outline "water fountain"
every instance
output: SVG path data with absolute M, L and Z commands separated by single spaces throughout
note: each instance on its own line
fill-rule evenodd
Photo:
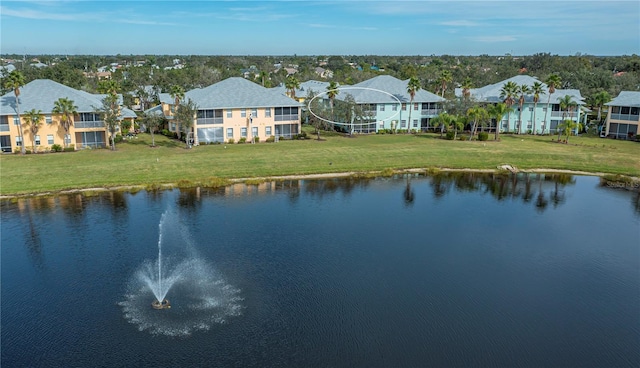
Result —
M 175 212 L 167 211 L 161 217 L 159 225 L 158 252 L 157 259 L 144 261 L 128 282 L 124 301 L 119 303 L 123 308 L 125 318 L 142 330 L 149 330 L 153 333 L 175 336 L 189 335 L 196 330 L 208 330 L 213 324 L 224 323 L 228 317 L 240 315 L 242 310 L 240 291 L 228 284 L 215 268 L 199 255 L 193 241 L 188 226 L 180 221 L 180 217 Z M 170 310 L 170 313 L 159 313 L 154 310 Z M 173 305 L 166 298 L 169 292 Z M 149 299 L 153 301 L 149 309 Z

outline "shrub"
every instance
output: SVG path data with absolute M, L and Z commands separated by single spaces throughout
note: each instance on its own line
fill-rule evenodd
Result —
M 275 136 L 271 135 L 273 136 L 268 137 L 266 140 L 267 143 L 271 143 L 275 142 Z
M 229 138 L 227 142 L 229 144 L 234 144 L 235 142 L 236 141 L 232 138 Z
M 254 136 L 254 141 L 255 143 L 259 143 L 260 139 L 257 135 L 255 138 Z
M 461 135 L 457 138 L 462 141 L 466 141 L 469 140 L 469 136 L 463 135 Z
M 123 141 L 123 136 L 121 134 L 117 134 L 114 139 L 115 143 L 122 143 Z
M 307 137 L 307 133 L 303 131 L 301 133 L 297 135 L 297 139 L 306 139 Z
M 74 152 L 75 150 L 75 148 L 71 146 L 65 148 L 64 147 L 63 152 Z
M 246 137 L 241 137 L 238 142 L 240 144 L 246 143 Z
M 30 149 L 26 149 L 25 152 L 25 154 L 31 154 L 32 152 L 32 150 Z
M 170 137 L 168 136 L 171 136 L 169 130 L 165 129 L 164 128 L 161 132 L 162 135 Z
M 384 129 L 382 129 L 376 132 L 378 134 L 385 134 L 386 132 L 386 130 Z
M 58 144 L 54 144 L 51 146 L 51 150 L 55 152 L 62 152 L 62 146 Z
M 487 141 L 489 136 L 487 132 L 481 132 L 479 133 L 478 134 L 478 140 L 481 141 Z
M 446 136 L 445 136 L 447 140 L 454 140 L 455 134 L 455 132 L 453 131 L 447 131 Z

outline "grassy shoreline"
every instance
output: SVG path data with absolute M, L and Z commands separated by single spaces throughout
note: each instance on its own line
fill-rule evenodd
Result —
M 182 143 L 156 135 L 156 148 L 149 147 L 151 137 L 143 134 L 137 139 L 117 145 L 117 151 L 102 150 L 86 150 L 70 153 L 19 155 L 0 155 L 0 196 L 7 197 L 100 188 L 156 188 L 178 186 L 212 185 L 217 186 L 230 182 L 282 177 L 304 177 L 308 175 L 337 176 L 371 172 L 415 170 L 465 170 L 496 171 L 498 166 L 508 164 L 523 171 L 554 172 L 601 175 L 607 174 L 640 177 L 640 145 L 634 142 L 585 137 L 572 137 L 569 144 L 559 144 L 552 141 L 554 137 L 503 135 L 500 142 L 490 141 L 484 142 L 448 141 L 439 139 L 437 134 L 411 135 L 365 135 L 352 138 L 336 135 L 322 135 L 323 140 L 282 141 L 278 143 L 240 144 L 229 145 L 221 144 L 201 146 L 187 150 Z

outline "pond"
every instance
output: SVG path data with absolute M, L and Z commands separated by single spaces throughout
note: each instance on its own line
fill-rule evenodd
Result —
M 634 188 L 616 188 L 595 177 L 533 174 L 503 175 L 451 173 L 434 176 L 413 175 L 368 179 L 294 180 L 212 189 L 89 193 L 3 201 L 1 227 L 2 285 L 1 314 L 2 364 L 7 367 L 228 366 L 339 366 L 343 367 L 438 366 L 546 366 L 607 367 L 640 366 L 640 192 Z M 152 301 L 167 298 L 172 308 L 153 310 Z

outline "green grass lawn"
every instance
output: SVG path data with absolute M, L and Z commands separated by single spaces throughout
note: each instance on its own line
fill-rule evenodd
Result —
M 310 139 L 273 143 L 218 145 L 206 145 L 185 149 L 184 144 L 155 135 L 157 147 L 150 148 L 150 135 L 142 134 L 137 139 L 117 145 L 117 152 L 106 149 L 89 150 L 67 153 L 19 155 L 0 155 L 0 195 L 11 195 L 55 191 L 67 189 L 135 185 L 154 185 L 172 183 L 180 181 L 203 182 L 213 178 L 246 178 L 270 176 L 347 172 L 380 171 L 385 169 L 440 168 L 494 169 L 500 164 L 509 164 L 520 169 L 542 168 L 618 174 L 640 177 L 640 143 L 589 137 L 571 137 L 569 145 L 554 143 L 551 136 L 523 136 L 501 135 L 501 142 L 451 141 L 439 139 L 437 134 L 413 135 L 362 135 L 351 138 L 334 134 L 323 134 L 321 140 Z

